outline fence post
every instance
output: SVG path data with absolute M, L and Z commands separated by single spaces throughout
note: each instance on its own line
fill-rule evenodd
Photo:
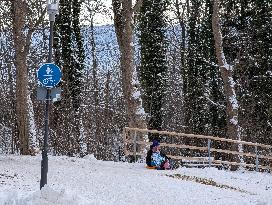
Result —
M 258 148 L 259 147 L 255 146 L 256 159 L 255 164 L 256 162 L 256 172 L 258 172 L 259 168 L 258 170 L 259 165 L 259 161 Z
M 211 166 L 211 139 L 208 139 L 208 153 L 209 165 L 209 169 Z
M 137 141 L 136 129 L 134 132 L 133 146 L 133 152 L 134 158 L 134 162 L 136 162 L 136 144 L 137 146 L 136 139 Z

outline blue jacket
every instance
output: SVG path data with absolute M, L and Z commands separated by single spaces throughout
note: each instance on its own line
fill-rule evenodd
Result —
M 151 148 L 147 153 L 146 160 L 147 167 L 148 166 L 153 166 L 162 167 L 165 161 L 169 159 L 164 153 L 160 152 L 153 152 Z

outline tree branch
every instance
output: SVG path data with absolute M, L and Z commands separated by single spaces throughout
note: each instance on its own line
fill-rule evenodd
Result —
M 132 10 L 134 14 L 139 12 L 142 5 L 143 0 L 137 0 L 137 1 L 134 6 Z
M 28 52 L 31 42 L 31 37 L 33 33 L 40 24 L 44 18 L 44 17 L 46 13 L 46 8 L 45 8 L 39 18 L 35 23 L 33 27 L 30 28 L 27 34 L 26 39 L 26 45 L 24 49 L 24 52 L 28 51 L 26 52 Z

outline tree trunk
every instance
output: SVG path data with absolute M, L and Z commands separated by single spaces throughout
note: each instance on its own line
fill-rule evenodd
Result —
M 16 78 L 16 108 L 17 118 L 18 132 L 20 143 L 20 150 L 21 154 L 28 154 L 29 145 L 28 126 L 28 119 L 27 96 L 27 90 L 28 80 L 26 60 L 27 54 L 26 46 L 26 42 L 24 34 L 25 22 L 27 10 L 27 3 L 22 0 L 15 0 L 12 2 L 13 18 L 13 35 L 15 51 L 15 56 Z
M 94 17 L 91 17 L 90 34 L 91 53 L 92 59 L 92 68 L 93 86 L 94 110 L 93 115 L 94 121 L 93 119 L 94 127 L 94 134 L 95 150 L 95 156 L 99 159 L 103 159 L 103 148 L 104 142 L 103 144 L 104 139 L 102 138 L 106 137 L 102 135 L 101 124 L 101 110 L 99 107 L 99 99 L 98 70 L 98 66 L 96 52 L 96 46 L 94 33 L 93 18 Z
M 42 13 L 38 15 L 38 20 L 37 18 L 35 22 L 31 21 L 26 25 L 27 14 L 30 9 L 26 0 L 13 0 L 11 3 L 11 9 L 12 25 L 13 37 L 15 53 L 15 59 L 14 63 L 16 68 L 16 113 L 17 121 L 18 135 L 20 143 L 20 152 L 25 155 L 29 153 L 29 130 L 28 101 L 27 97 L 28 93 L 28 78 L 27 57 L 29 50 L 31 42 L 31 37 L 36 28 L 43 20 L 46 10 L 45 8 Z
M 113 5 L 114 17 L 114 21 L 120 53 L 121 69 L 122 86 L 126 105 L 126 113 L 128 121 L 128 125 L 131 127 L 143 127 L 145 126 L 139 115 L 137 113 L 137 109 L 139 106 L 139 102 L 135 99 L 133 95 L 136 88 L 134 87 L 133 82 L 133 75 L 135 70 L 134 66 L 133 39 L 133 27 L 132 22 L 133 18 L 134 10 L 132 6 L 132 0 L 121 1 L 119 0 L 112 0 Z M 140 1 L 133 7 L 135 8 L 139 8 Z
M 219 21 L 220 21 L 219 12 L 219 0 L 214 0 L 213 11 L 212 24 L 215 43 L 216 54 L 220 69 L 221 74 L 224 84 L 224 91 L 227 101 L 226 114 L 227 112 L 227 136 L 232 139 L 236 140 L 240 140 L 240 128 L 238 122 L 238 102 L 236 98 L 235 83 L 233 79 L 233 66 L 227 63 L 224 53 L 223 48 L 223 40 L 220 26 Z M 240 144 L 237 148 L 237 144 L 233 144 L 232 149 L 238 151 L 242 152 L 242 148 Z M 238 157 L 231 158 L 238 162 Z M 241 157 L 240 161 L 243 159 Z

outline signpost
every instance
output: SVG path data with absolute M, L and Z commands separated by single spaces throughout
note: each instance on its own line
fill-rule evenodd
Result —
M 44 64 L 38 69 L 37 74 L 38 79 L 42 86 L 42 87 L 37 89 L 38 91 L 38 96 L 43 94 L 41 93 L 44 93 L 44 98 L 42 95 L 42 100 L 46 100 L 45 117 L 45 126 L 44 139 L 44 143 L 42 151 L 41 173 L 40 189 L 42 189 L 47 182 L 48 164 L 48 144 L 49 122 L 49 107 L 50 101 L 54 95 L 55 96 L 60 95 L 61 89 L 59 88 L 53 88 L 60 82 L 62 75 L 62 73 L 59 67 L 52 63 L 47 63 L 45 64 Z M 50 60 L 53 57 L 49 57 Z
M 44 89 L 39 89 L 42 90 L 46 89 L 46 95 L 45 99 L 46 103 L 45 112 L 45 123 L 44 142 L 42 151 L 41 172 L 40 189 L 42 189 L 47 183 L 48 161 L 48 143 L 49 121 L 49 106 L 51 98 L 49 97 L 53 96 L 50 94 L 52 89 L 60 82 L 62 74 L 60 69 L 59 68 L 59 67 L 54 64 L 52 64 L 53 38 L 53 31 L 55 19 L 55 15 L 59 14 L 58 7 L 59 9 L 59 0 L 47 0 L 47 11 L 49 15 L 50 26 L 49 47 L 48 63 L 45 64 L 40 67 L 37 73 L 38 80 L 39 80 Z

